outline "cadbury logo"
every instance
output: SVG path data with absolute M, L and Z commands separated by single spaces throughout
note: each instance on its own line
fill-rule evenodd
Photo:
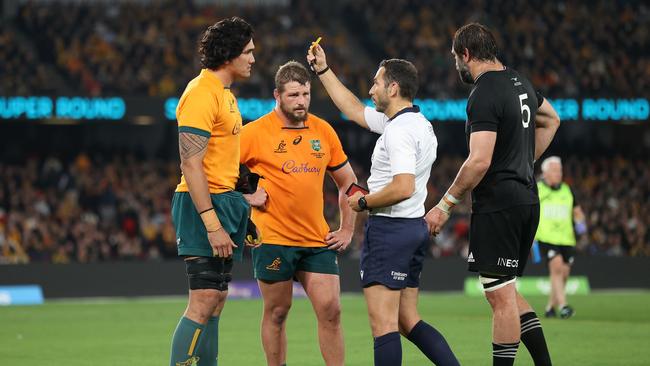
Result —
M 282 164 L 281 171 L 286 174 L 297 173 L 320 173 L 321 168 L 313 166 L 309 166 L 308 163 L 297 163 L 293 160 L 288 160 Z

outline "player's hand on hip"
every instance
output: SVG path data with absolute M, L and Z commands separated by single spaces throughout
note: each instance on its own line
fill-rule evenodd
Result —
M 266 207 L 266 202 L 268 198 L 268 195 L 266 191 L 263 187 L 258 187 L 257 191 L 251 194 L 244 194 L 245 198 L 251 206 L 263 211 Z
M 327 244 L 329 249 L 335 250 L 339 252 L 345 251 L 351 242 L 353 234 L 353 230 L 347 229 L 340 229 L 333 232 L 328 233 L 325 239 L 326 244 Z
M 347 198 L 348 204 L 351 209 L 357 212 L 360 212 L 364 210 L 359 207 L 358 201 L 363 195 L 361 192 L 357 191 L 352 195 Z
M 427 224 L 430 235 L 436 236 L 441 232 L 442 228 L 449 218 L 449 214 L 441 210 L 437 207 L 433 207 L 425 216 L 425 220 Z
M 322 47 L 318 44 L 309 48 L 307 52 L 307 61 L 309 65 L 313 68 L 315 72 L 319 72 L 325 70 L 327 67 L 327 62 L 325 53 Z
M 213 250 L 213 254 L 218 257 L 225 258 L 232 256 L 233 252 L 233 248 L 237 247 L 231 239 L 229 235 L 222 226 L 218 230 L 208 233 L 208 239 Z

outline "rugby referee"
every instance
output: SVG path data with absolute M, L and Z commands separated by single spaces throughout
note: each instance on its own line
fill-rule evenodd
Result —
M 344 114 L 359 125 L 380 135 L 376 143 L 372 157 L 368 196 L 358 192 L 348 198 L 349 205 L 356 211 L 368 210 L 370 214 L 366 225 L 360 265 L 360 275 L 374 339 L 374 365 L 401 365 L 402 354 L 400 333 L 409 339 L 436 365 L 459 365 L 443 335 L 421 319 L 417 310 L 418 290 L 423 261 L 429 242 L 427 226 L 423 218 L 425 212 L 424 203 L 427 193 L 426 185 L 429 178 L 432 165 L 436 158 L 437 140 L 431 124 L 413 103 L 418 86 L 417 70 L 412 63 L 401 59 L 384 60 L 380 64 L 369 94 L 375 105 L 375 109 L 363 105 L 339 80 L 327 65 L 325 53 L 319 45 L 315 45 L 306 57 L 336 105 Z

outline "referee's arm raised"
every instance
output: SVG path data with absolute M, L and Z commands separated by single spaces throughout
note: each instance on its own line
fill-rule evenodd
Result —
M 316 45 L 307 52 L 307 61 L 314 71 L 318 76 L 330 97 L 339 110 L 343 113 L 350 119 L 362 127 L 368 129 L 368 125 L 365 119 L 364 112 L 365 106 L 348 88 L 343 85 L 333 71 L 328 67 L 324 50 L 318 45 Z

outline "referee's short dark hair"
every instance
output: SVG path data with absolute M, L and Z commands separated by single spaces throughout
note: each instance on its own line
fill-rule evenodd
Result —
M 284 91 L 284 86 L 288 83 L 293 81 L 297 82 L 302 85 L 307 85 L 305 84 L 311 81 L 311 77 L 309 72 L 305 66 L 297 61 L 292 60 L 280 66 L 278 70 L 275 75 L 275 85 L 276 89 L 280 92 Z
M 401 59 L 390 59 L 386 60 L 383 60 L 378 67 L 384 67 L 385 70 L 384 75 L 384 80 L 387 86 L 392 82 L 396 82 L 400 88 L 400 96 L 410 101 L 413 101 L 418 89 L 418 73 L 416 67 L 409 61 Z
M 251 40 L 254 32 L 252 26 L 240 17 L 232 17 L 224 19 L 207 28 L 200 39 L 198 51 L 200 55 L 201 64 L 206 68 L 215 70 L 219 68 L 227 62 L 241 55 L 245 47 Z
M 469 51 L 470 58 L 480 61 L 493 61 L 497 59 L 498 49 L 495 38 L 491 31 L 485 26 L 479 23 L 471 23 L 465 25 L 457 30 L 453 39 L 453 49 L 456 54 L 460 56 L 463 55 L 465 48 Z

